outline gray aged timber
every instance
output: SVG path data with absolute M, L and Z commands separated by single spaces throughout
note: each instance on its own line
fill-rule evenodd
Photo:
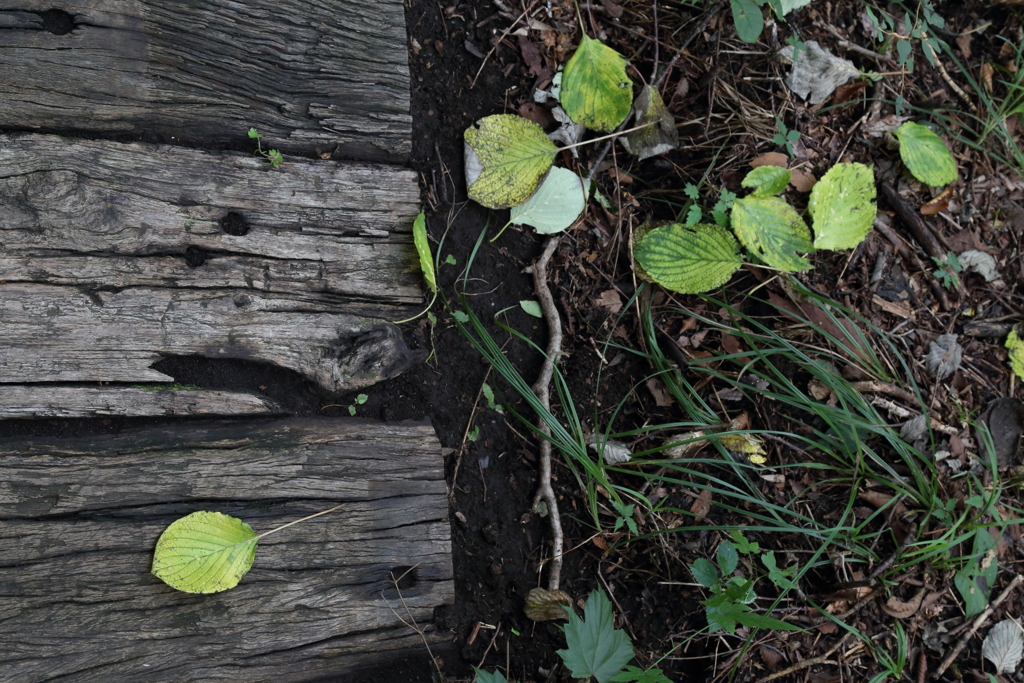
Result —
M 414 173 L 398 167 L 292 159 L 275 171 L 264 160 L 241 153 L 212 153 L 166 146 L 61 140 L 54 136 L 0 136 L 0 310 L 0 383 L 77 382 L 150 383 L 172 380 L 149 367 L 168 354 L 263 361 L 296 371 L 332 393 L 357 389 L 398 374 L 416 361 L 389 320 L 406 318 L 421 299 L 410 230 L 419 203 Z
M 100 417 L 219 416 L 271 414 L 284 412 L 271 401 L 247 393 L 224 391 L 168 388 L 157 385 L 150 388 L 128 387 L 70 387 L 46 385 L 31 386 L 3 385 L 0 389 L 0 419 L 55 417 L 69 418 Z
M 416 564 L 415 577 L 401 594 L 431 641 L 439 641 L 429 625 L 433 608 L 453 599 L 447 502 L 440 447 L 429 425 L 291 419 L 268 422 L 187 423 L 114 436 L 0 441 L 0 643 L 0 678 L 28 683 L 56 679 L 81 681 L 308 680 L 373 665 L 390 652 L 423 646 L 415 633 L 401 624 L 388 603 L 408 619 L 391 582 L 392 573 Z M 236 589 L 212 595 L 190 595 L 172 590 L 149 573 L 155 541 L 171 521 L 196 510 L 214 510 L 240 517 L 258 533 L 340 503 L 346 507 L 275 534 L 260 543 L 253 568 Z
M 182 2 L 178 0 L 81 0 L 56 4 L 47 0 L 0 2 L 0 127 L 42 130 L 75 130 L 100 133 L 152 133 L 209 146 L 242 142 L 250 125 L 266 136 L 264 143 L 290 153 L 336 152 L 345 158 L 404 162 L 410 153 L 409 79 L 403 5 L 399 2 L 354 3 L 344 0 L 267 0 Z M 70 15 L 65 21 L 46 22 L 44 13 L 56 6 Z

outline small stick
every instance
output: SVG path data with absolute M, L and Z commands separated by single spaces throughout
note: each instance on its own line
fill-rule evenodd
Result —
M 413 571 L 414 566 L 397 578 L 392 574 L 391 578 L 400 600 L 409 618 L 412 623 L 407 622 L 391 605 L 385 596 L 382 590 L 381 596 L 392 612 L 403 624 L 416 632 L 421 638 L 426 649 L 437 672 L 439 679 L 443 679 L 443 675 L 440 664 L 432 652 L 424 631 L 418 626 L 408 605 L 405 600 L 398 583 L 408 572 Z
M 562 334 L 560 318 L 552 295 L 547 283 L 547 267 L 560 241 L 560 235 L 549 237 L 541 256 L 532 267 L 535 288 L 549 331 L 549 338 L 544 361 L 540 375 L 532 387 L 545 410 L 550 410 L 550 385 L 553 375 L 554 367 L 562 353 Z M 540 445 L 540 479 L 533 503 L 534 510 L 542 500 L 547 505 L 552 536 L 552 555 L 548 577 L 548 590 L 555 591 L 559 589 L 563 550 L 563 534 L 557 500 L 551 485 L 551 458 L 552 446 L 549 438 L 542 438 Z M 550 428 L 541 417 L 538 421 L 538 427 L 544 437 L 551 437 Z
M 854 634 L 849 631 L 825 653 L 819 656 L 803 660 L 781 671 L 777 672 L 759 680 L 758 683 L 765 683 L 818 664 L 836 664 L 827 659 L 848 640 Z
M 943 661 L 938 669 L 933 675 L 933 679 L 939 679 L 964 648 L 969 640 L 988 619 L 994 611 L 1024 581 L 1024 576 L 1018 574 L 1004 590 L 994 602 L 990 603 L 986 610 L 977 617 L 968 632 L 963 635 L 950 653 Z

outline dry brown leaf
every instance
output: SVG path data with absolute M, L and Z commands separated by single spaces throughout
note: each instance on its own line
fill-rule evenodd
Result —
M 556 122 L 549 109 L 532 102 L 526 102 L 521 105 L 519 109 L 519 115 L 537 124 L 546 130 Z
M 841 86 L 837 88 L 833 96 L 833 105 L 837 105 L 845 103 L 852 99 L 855 95 L 866 87 L 868 83 L 864 80 L 856 83 Z
M 786 154 L 774 152 L 768 152 L 757 157 L 750 162 L 750 167 L 755 168 L 768 165 L 787 169 L 789 160 Z
M 921 588 L 913 598 L 906 602 L 900 600 L 894 596 L 890 597 L 882 606 L 882 610 L 890 616 L 900 619 L 905 619 L 911 617 L 917 612 L 921 605 L 925 594 L 925 589 Z
M 830 388 L 818 379 L 812 378 L 808 384 L 808 388 L 809 392 L 814 399 L 820 401 L 828 400 L 832 392 Z
M 609 168 L 607 173 L 610 178 L 617 181 L 622 184 L 630 184 L 633 182 L 633 178 L 628 174 L 613 166 L 614 167 Z
M 673 398 L 664 385 L 658 378 L 652 378 L 646 381 L 646 386 L 654 399 L 655 403 L 658 407 L 668 407 L 674 404 Z
M 704 519 L 711 509 L 712 499 L 712 494 L 710 490 L 704 489 L 698 495 L 691 506 L 690 511 L 698 521 Z
M 809 193 L 817 182 L 817 178 L 811 173 L 796 169 L 791 172 L 790 184 L 799 192 L 804 193 Z
M 591 541 L 595 546 L 604 551 L 608 550 L 608 545 L 604 538 L 600 536 L 595 536 L 591 538 Z
M 956 44 L 960 49 L 965 59 L 970 59 L 971 55 L 971 42 L 973 38 L 973 33 L 961 33 L 956 39 Z
M 622 308 L 622 300 L 618 292 L 614 288 L 600 293 L 596 300 L 596 304 L 601 307 L 605 308 L 613 314 L 619 313 Z
M 931 201 L 921 206 L 920 211 L 921 215 L 936 215 L 941 212 L 947 210 L 949 202 L 946 200 L 941 200 L 939 201 Z
M 990 93 L 993 91 L 993 81 L 994 69 L 991 64 L 984 62 L 980 68 L 980 76 L 982 83 L 986 90 Z
M 565 608 L 571 606 L 572 602 L 570 597 L 563 591 L 549 591 L 536 587 L 529 591 L 526 600 L 524 611 L 529 618 L 534 621 L 548 621 L 568 618 Z
M 762 660 L 770 671 L 774 671 L 778 669 L 783 660 L 783 656 L 781 652 L 775 648 L 767 645 L 761 645 L 759 648 L 759 653 Z

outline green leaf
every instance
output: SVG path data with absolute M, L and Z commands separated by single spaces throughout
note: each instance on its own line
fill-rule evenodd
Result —
M 710 589 L 714 589 L 718 584 L 720 576 L 717 567 L 706 558 L 699 558 L 693 564 L 688 565 L 694 578 L 698 583 Z
M 445 258 L 445 263 L 449 265 L 456 265 L 457 261 L 455 257 L 451 254 L 450 254 Z
M 648 233 L 634 246 L 634 257 L 652 280 L 671 290 L 686 294 L 702 293 L 725 284 L 743 263 L 737 252 L 737 243 L 727 230 L 715 225 L 701 224 L 690 226 L 673 224 L 657 228 Z
M 954 577 L 954 585 L 964 599 L 966 618 L 969 619 L 985 610 L 998 573 L 998 562 L 995 555 L 996 541 L 986 528 L 979 528 L 975 533 L 971 558 Z
M 541 308 L 540 303 L 534 300 L 521 300 L 520 303 L 521 308 L 529 315 L 539 318 L 543 318 L 543 312 Z
M 811 216 L 815 239 L 814 245 L 816 249 L 838 250 L 854 248 L 860 244 L 871 229 L 877 212 L 875 201 L 876 193 L 872 169 L 864 164 L 854 163 L 837 163 L 813 187 L 810 194 L 808 210 Z
M 761 555 L 762 562 L 769 572 L 768 575 L 769 580 L 779 589 L 795 589 L 796 585 L 788 576 L 792 573 L 792 569 L 782 569 L 778 568 L 776 559 L 774 555 L 774 550 Z
M 1018 335 L 1016 329 L 1014 328 L 1010 330 L 1004 345 L 1009 351 L 1009 361 L 1011 368 L 1018 378 L 1024 380 L 1024 343 Z
M 678 147 L 679 139 L 674 117 L 667 109 L 658 90 L 649 85 L 645 85 L 633 104 L 635 116 L 634 121 L 636 126 L 648 126 L 631 132 L 620 139 L 628 151 L 642 160 L 670 151 Z
M 267 154 L 267 158 L 269 159 L 270 163 L 273 168 L 278 168 L 283 162 L 283 156 L 280 151 L 274 149 L 270 149 Z
M 469 197 L 488 208 L 500 209 L 520 204 L 527 200 L 550 167 L 557 149 L 539 125 L 516 115 L 500 114 L 482 118 L 464 132 L 466 155 L 466 177 Z
M 767 197 L 775 195 L 783 191 L 790 181 L 791 173 L 788 169 L 780 168 L 775 166 L 765 165 L 753 169 L 742 181 L 742 186 L 748 188 L 754 188 L 753 197 Z
M 626 73 L 626 61 L 619 53 L 584 34 L 579 46 L 565 67 L 559 97 L 563 108 L 573 122 L 597 131 L 611 131 L 624 121 L 630 111 L 632 100 L 632 84 Z
M 430 246 L 425 223 L 425 215 L 422 211 L 414 220 L 413 229 L 414 244 L 419 257 L 420 266 L 425 281 L 431 292 L 436 293 L 437 289 L 434 262 Z
M 699 223 L 703 217 L 703 213 L 700 207 L 696 204 L 693 204 L 689 207 L 685 221 L 685 226 L 690 227 Z
M 752 590 L 753 580 L 740 583 L 730 584 L 724 591 L 705 601 L 700 602 L 705 606 L 710 631 L 722 629 L 733 635 L 737 624 L 755 628 L 765 628 L 777 630 L 799 630 L 799 627 L 787 623 L 764 615 L 752 613 L 749 606 L 738 602 Z
M 760 547 L 758 542 L 751 542 L 745 537 L 741 530 L 735 529 L 730 532 L 731 537 L 738 552 L 742 554 L 756 553 L 760 551 Z
M 735 547 L 728 541 L 722 541 L 718 548 L 716 557 L 720 569 L 723 576 L 727 576 L 733 573 L 736 569 L 738 565 L 738 553 Z
M 199 511 L 177 520 L 166 528 L 157 543 L 151 572 L 174 589 L 190 593 L 215 593 L 235 587 L 252 566 L 258 538 L 251 528 L 239 519 L 216 512 Z
M 261 137 L 256 128 L 252 127 L 248 129 L 248 137 L 252 139 L 256 139 Z
M 951 153 L 939 136 L 925 126 L 909 121 L 897 128 L 893 133 L 900 143 L 900 152 L 903 162 L 916 178 L 927 185 L 935 187 L 943 186 L 954 182 L 957 177 L 957 165 Z
M 511 208 L 510 222 L 517 225 L 526 224 L 533 226 L 539 234 L 551 234 L 560 232 L 571 226 L 584 210 L 587 202 L 582 180 L 573 172 L 563 168 L 551 168 L 543 182 L 525 202 Z
M 610 600 L 600 591 L 592 591 L 585 604 L 583 621 L 573 611 L 568 610 L 569 622 L 564 628 L 568 649 L 557 651 L 573 677 L 584 679 L 592 676 L 599 683 L 609 683 L 634 656 L 630 640 L 623 631 L 614 628 L 614 619 Z
M 465 323 L 469 321 L 469 316 L 463 311 L 456 310 L 451 312 L 456 321 L 460 323 Z
M 763 29 L 764 23 L 760 8 L 751 0 L 731 0 L 731 7 L 735 26 L 740 39 L 747 43 L 756 43 Z
M 630 683 L 673 683 L 664 674 L 660 669 L 654 668 L 645 670 L 633 665 L 628 665 L 623 672 L 610 679 L 615 682 Z
M 506 678 L 497 670 L 492 673 L 473 667 L 475 674 L 474 683 L 508 683 Z
M 798 213 L 789 205 L 777 197 L 748 197 L 734 201 L 732 211 L 732 227 L 740 242 L 769 266 L 788 271 L 798 271 L 810 268 L 810 263 L 798 253 L 803 252 L 814 252 L 814 247 L 811 242 L 809 230 Z

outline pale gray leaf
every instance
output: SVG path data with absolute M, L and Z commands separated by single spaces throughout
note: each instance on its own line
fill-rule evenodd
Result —
M 779 51 L 779 56 L 793 64 L 793 68 L 786 80 L 787 85 L 799 96 L 809 100 L 811 104 L 821 104 L 840 86 L 852 79 L 860 76 L 860 71 L 848 60 L 836 57 L 813 40 L 806 42 L 794 59 L 795 50 L 794 46 L 788 46 Z
M 924 438 L 927 434 L 929 423 L 928 416 L 923 414 L 909 420 L 901 427 L 900 436 L 903 440 L 911 444 Z
M 587 437 L 587 444 L 598 453 L 602 455 L 604 460 L 607 465 L 614 465 L 620 463 L 629 461 L 631 458 L 631 450 L 624 443 L 611 439 L 607 439 L 602 435 L 592 434 Z
M 958 370 L 962 362 L 963 350 L 957 341 L 959 335 L 951 334 L 943 334 L 930 344 L 929 352 L 926 358 L 926 367 L 937 379 L 942 380 L 951 375 Z
M 958 258 L 960 264 L 966 270 L 976 272 L 981 275 L 987 282 L 991 282 L 999 278 L 996 261 L 990 254 L 977 250 L 969 250 L 960 254 Z
M 1010 619 L 1005 619 L 992 627 L 982 643 L 982 655 L 995 665 L 997 674 L 1015 671 L 1024 653 L 1024 634 L 1019 626 Z

